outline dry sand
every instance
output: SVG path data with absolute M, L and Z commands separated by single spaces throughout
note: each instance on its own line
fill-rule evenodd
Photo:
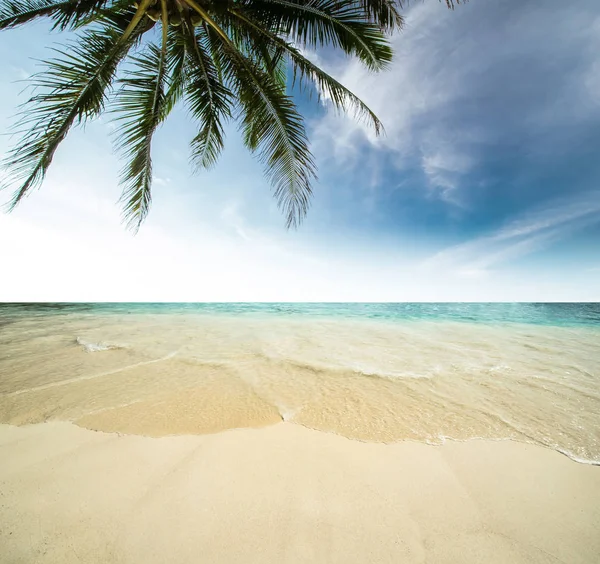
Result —
M 93 432 L 62 421 L 19 427 L 0 425 L 0 562 L 5 563 L 167 563 L 302 563 L 309 562 L 370 563 L 596 563 L 600 561 L 600 468 L 576 463 L 553 451 L 536 446 L 510 442 L 473 441 L 436 446 L 407 442 L 390 445 L 363 443 L 285 423 L 259 429 L 235 430 L 212 435 L 153 438 Z

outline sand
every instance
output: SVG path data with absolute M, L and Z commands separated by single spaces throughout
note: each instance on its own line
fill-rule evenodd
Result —
M 106 314 L 99 303 L 86 313 L 39 314 L 22 312 L 0 334 L 0 424 L 23 425 L 64 420 L 95 431 L 153 436 L 212 434 L 230 429 L 270 426 L 283 421 L 361 441 L 390 443 L 407 440 L 439 444 L 444 437 L 460 440 L 479 438 L 533 442 L 567 454 L 576 460 L 600 463 L 600 325 L 580 327 L 430 321 L 390 322 L 362 318 L 306 318 L 290 315 L 240 316 L 194 315 L 183 311 L 167 314 Z
M 66 422 L 52 422 L 20 427 L 0 425 L 0 562 L 5 563 L 195 563 L 204 562 L 235 563 L 479 563 L 596 563 L 600 561 L 600 467 L 580 464 L 544 447 L 508 441 L 449 442 L 439 447 L 409 441 L 392 444 L 364 443 L 286 423 L 255 429 L 233 430 L 210 435 L 155 438 L 90 431 Z

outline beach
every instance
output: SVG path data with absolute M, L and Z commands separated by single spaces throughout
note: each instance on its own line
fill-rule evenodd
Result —
M 262 429 L 235 430 L 211 435 L 153 438 L 93 432 L 67 423 L 52 422 L 22 427 L 0 426 L 0 445 L 4 459 L 0 469 L 0 542 L 3 562 L 77 563 L 83 562 L 155 563 L 164 562 L 276 562 L 533 563 L 595 563 L 600 555 L 600 468 L 579 464 L 549 449 L 507 441 L 448 442 L 441 447 L 409 442 L 390 445 L 360 442 L 282 422 Z
M 600 557 L 600 351 L 598 306 L 435 306 L 353 305 L 283 306 L 93 305 L 5 306 L 0 311 L 0 562 L 285 562 L 596 563 Z

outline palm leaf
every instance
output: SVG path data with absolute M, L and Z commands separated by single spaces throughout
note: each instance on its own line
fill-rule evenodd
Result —
M 351 110 L 371 123 L 378 134 L 383 127 L 375 115 L 360 99 L 303 55 L 301 47 L 317 48 L 329 44 L 359 58 L 369 69 L 380 70 L 391 60 L 392 52 L 383 32 L 399 26 L 401 0 L 159 0 L 162 14 L 162 44 L 148 44 L 124 72 L 115 109 L 118 114 L 118 148 L 128 160 L 122 173 L 124 217 L 136 230 L 148 213 L 151 200 L 153 134 L 183 97 L 193 118 L 200 123 L 198 132 L 192 141 L 192 159 L 200 168 L 214 165 L 224 146 L 224 124 L 236 111 L 246 146 L 263 162 L 280 207 L 286 212 L 288 226 L 297 225 L 307 211 L 311 194 L 311 182 L 316 178 L 314 162 L 308 144 L 303 120 L 286 88 L 288 61 L 293 65 L 293 79 L 327 97 L 337 109 Z M 95 24 L 47 62 L 45 71 L 35 77 L 35 90 L 23 109 L 17 131 L 22 137 L 3 163 L 8 172 L 2 186 L 18 185 L 11 208 L 42 181 L 60 143 L 72 126 L 99 115 L 104 109 L 119 64 L 154 24 L 155 0 L 0 0 L 0 30 L 9 29 L 46 16 L 60 31 Z M 192 25 L 191 11 L 197 12 L 201 18 Z M 459 0 L 444 0 L 451 7 Z
M 445 0 L 446 6 L 447 4 L 448 9 L 454 10 L 455 6 L 455 4 L 457 5 L 461 4 L 461 0 Z M 462 2 L 463 4 L 467 2 L 467 0 L 462 0 Z M 443 0 L 439 0 L 440 2 Z
M 369 18 L 383 30 L 391 32 L 398 28 L 402 28 L 404 23 L 403 18 L 398 11 L 398 8 L 402 8 L 402 2 L 395 0 L 361 0 L 360 5 Z
M 248 15 L 234 9 L 230 11 L 239 20 L 238 25 L 245 26 L 247 33 L 244 38 L 246 43 L 256 43 L 265 48 L 269 45 L 283 53 L 287 54 L 293 63 L 295 80 L 299 72 L 301 82 L 308 78 L 317 86 L 319 91 L 325 94 L 331 101 L 336 109 L 345 111 L 349 109 L 353 110 L 357 117 L 367 119 L 375 129 L 376 134 L 380 134 L 383 130 L 382 123 L 368 106 L 348 89 L 301 54 L 299 50 L 288 43 L 262 27 Z
M 250 150 L 257 151 L 259 160 L 266 165 L 266 174 L 274 188 L 274 194 L 280 207 L 285 213 L 288 227 L 297 226 L 307 212 L 312 192 L 311 182 L 316 176 L 313 158 L 310 152 L 302 118 L 291 99 L 286 93 L 284 88 L 256 63 L 239 52 L 232 43 L 223 39 L 223 35 L 208 29 L 208 35 L 213 47 L 213 53 L 218 59 L 225 76 L 234 89 L 243 114 L 241 126 L 244 136 L 244 141 Z
M 231 117 L 232 94 L 219 78 L 218 72 L 212 59 L 209 55 L 210 45 L 206 31 L 201 25 L 196 32 L 190 22 L 185 21 L 184 35 L 187 47 L 186 73 L 189 77 L 186 92 L 191 113 L 201 124 L 200 130 L 191 142 L 192 152 L 192 160 L 199 167 L 208 168 L 214 165 L 224 146 L 224 139 L 223 122 Z
M 152 168 L 151 148 L 153 135 L 160 124 L 167 116 L 165 90 L 167 86 L 167 28 L 168 24 L 165 0 L 162 4 L 162 44 L 160 48 L 152 44 L 146 47 L 142 53 L 132 58 L 133 68 L 127 70 L 120 81 L 122 88 L 118 91 L 115 109 L 120 126 L 117 130 L 117 149 L 121 151 L 128 163 L 122 171 L 121 178 L 123 189 L 121 201 L 124 205 L 123 215 L 129 226 L 136 232 L 148 213 L 151 202 Z
M 60 1 L 52 0 L 2 0 L 0 4 L 0 30 L 16 27 L 40 17 L 51 17 L 55 22 L 53 28 L 65 29 L 79 23 L 84 17 L 88 18 L 98 12 L 109 0 L 64 0 Z
M 146 28 L 142 26 L 125 41 L 121 41 L 128 22 L 125 18 L 110 25 L 106 24 L 84 33 L 64 51 L 55 50 L 58 56 L 46 62 L 46 71 L 38 75 L 34 86 L 42 92 L 33 95 L 23 106 L 16 133 L 22 135 L 21 140 L 9 153 L 3 164 L 8 174 L 2 188 L 14 184 L 20 184 L 8 208 L 13 209 L 29 191 L 41 183 L 59 145 L 73 125 L 97 116 L 104 108 L 107 94 L 119 63 Z
M 230 37 L 231 41 L 240 52 L 251 58 L 278 81 L 282 86 L 286 86 L 287 76 L 287 70 L 282 50 L 273 46 L 273 44 L 262 41 L 255 41 L 248 33 L 247 29 L 237 21 L 238 16 L 231 17 L 236 9 L 231 8 L 225 13 L 219 14 L 218 18 L 220 24 Z
M 251 14 L 253 18 L 258 24 L 279 36 L 287 36 L 294 43 L 314 48 L 327 44 L 343 49 L 346 53 L 356 55 L 370 70 L 380 70 L 392 60 L 392 50 L 377 24 L 366 20 L 366 15 L 359 5 L 353 2 L 342 2 L 338 0 L 312 0 L 308 3 L 303 0 L 245 0 L 239 4 L 245 13 Z
M 171 27 L 168 32 L 168 47 L 166 64 L 168 77 L 167 81 L 169 86 L 165 94 L 164 113 L 163 119 L 165 119 L 177 103 L 183 97 L 188 81 L 188 76 L 185 68 L 187 53 L 185 39 L 179 28 Z

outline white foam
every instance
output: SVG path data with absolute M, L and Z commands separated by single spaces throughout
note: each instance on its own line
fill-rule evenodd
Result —
M 554 444 L 550 444 L 530 438 L 528 440 L 518 439 L 511 437 L 501 437 L 473 436 L 462 439 L 458 439 L 440 434 L 432 438 L 425 439 L 425 444 L 436 445 L 442 445 L 449 441 L 458 442 L 467 442 L 475 440 L 490 441 L 498 442 L 511 441 L 540 446 L 554 451 L 565 456 L 578 463 L 596 466 L 600 466 L 600 460 L 584 458 L 577 455 L 566 449 L 560 447 Z M 436 438 L 439 442 L 435 442 Z
M 487 370 L 488 373 L 503 372 L 511 372 L 512 370 L 513 369 L 509 366 L 504 364 L 499 364 L 493 366 Z
M 572 460 L 578 463 L 597 466 L 600 466 L 600 460 L 591 459 L 580 457 L 565 449 L 560 448 L 556 446 L 552 446 L 548 447 L 562 454 L 566 456 Z
M 87 342 L 79 337 L 76 337 L 76 343 L 83 347 L 85 351 L 90 353 L 95 352 L 126 348 L 125 346 L 121 345 L 98 342 L 98 343 Z
M 276 406 L 283 421 L 288 422 L 292 421 L 294 417 L 298 411 L 298 409 L 293 409 L 289 408 L 284 405 L 277 403 Z
M 374 368 L 368 367 L 354 363 L 354 364 L 348 366 L 348 368 L 357 374 L 369 377 L 382 378 L 390 380 L 406 379 L 430 379 L 435 376 L 433 374 L 421 373 L 405 370 L 398 371 Z

